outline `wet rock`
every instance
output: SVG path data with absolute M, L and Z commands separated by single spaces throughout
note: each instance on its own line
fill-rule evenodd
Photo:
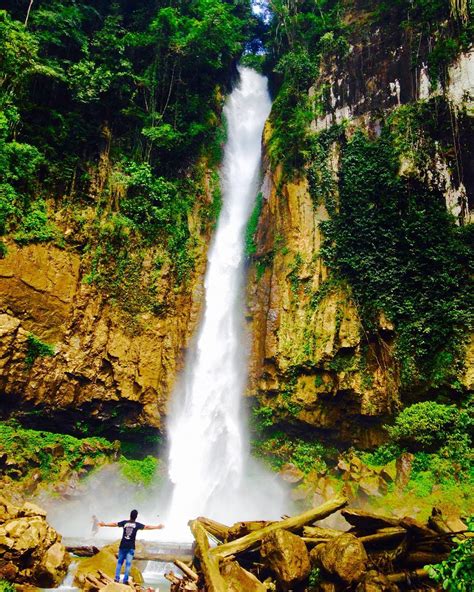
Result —
M 0 577 L 21 584 L 28 584 L 45 588 L 56 587 L 63 580 L 70 562 L 70 558 L 61 540 L 61 536 L 47 523 L 45 511 L 33 504 L 27 502 L 21 506 L 12 505 L 4 499 L 0 499 Z
M 344 534 L 334 539 L 323 545 L 317 546 L 312 552 L 312 556 L 313 562 L 323 568 L 329 575 L 334 576 L 346 584 L 353 584 L 359 582 L 366 570 L 368 556 L 362 544 L 353 534 Z
M 100 570 L 110 577 L 114 578 L 117 561 L 117 557 L 119 542 L 117 542 L 102 548 L 100 552 L 95 555 L 80 562 L 74 575 L 74 585 L 82 588 L 86 581 L 86 576 L 91 575 L 98 576 Z M 130 575 L 134 582 L 141 584 L 144 581 L 141 573 L 134 563 L 132 565 Z M 139 545 L 137 545 L 137 553 L 139 549 Z M 124 568 L 122 566 L 122 575 Z
M 236 562 L 228 562 L 221 569 L 221 575 L 222 575 L 227 587 L 227 592 L 264 592 L 268 589 L 255 576 L 243 568 Z
M 301 538 L 294 534 L 284 530 L 276 530 L 268 535 L 262 540 L 262 544 L 260 550 L 261 556 L 268 568 L 272 571 L 283 588 L 288 589 L 307 578 L 310 572 L 311 568 L 308 551 L 304 542 Z

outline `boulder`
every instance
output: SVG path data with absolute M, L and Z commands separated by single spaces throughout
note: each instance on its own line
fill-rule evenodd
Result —
M 293 464 L 291 463 L 287 463 L 282 466 L 279 474 L 283 480 L 289 483 L 295 484 L 301 482 L 304 478 L 304 473 Z
M 80 562 L 74 575 L 74 585 L 82 589 L 88 575 L 98 576 L 100 570 L 110 577 L 114 578 L 117 561 L 117 556 L 119 541 L 101 549 L 101 551 L 95 555 Z M 134 582 L 141 584 L 143 583 L 143 578 L 141 573 L 133 562 L 130 574 Z M 122 578 L 123 576 L 124 565 L 122 568 Z
M 37 506 L 28 502 L 20 506 L 16 506 L 1 498 L 0 506 L 0 577 L 19 584 L 25 584 L 47 588 L 59 586 L 67 572 L 70 561 L 70 557 L 61 541 L 61 536 L 47 523 L 45 511 Z
M 347 533 L 329 541 L 329 542 L 314 548 L 311 553 L 311 557 L 312 561 L 330 575 L 336 577 L 343 582 L 350 585 L 359 582 L 366 571 L 368 556 L 361 542 L 352 534 Z
M 267 566 L 274 574 L 283 588 L 290 588 L 308 577 L 311 569 L 308 552 L 305 543 L 301 538 L 294 534 L 285 530 L 280 529 L 273 532 L 266 536 L 262 541 L 260 552 L 262 558 Z
M 221 569 L 221 574 L 226 584 L 227 590 L 229 592 L 266 592 L 267 588 L 253 574 L 242 568 L 237 562 L 233 561 L 224 564 Z

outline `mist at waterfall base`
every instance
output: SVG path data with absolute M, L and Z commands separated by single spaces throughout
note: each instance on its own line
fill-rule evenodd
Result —
M 168 511 L 165 516 L 168 533 L 174 541 L 189 537 L 188 520 L 201 515 L 226 523 L 242 520 L 279 518 L 283 511 L 288 511 L 286 492 L 274 477 L 250 457 L 247 421 L 243 401 L 247 378 L 247 357 L 249 342 L 244 320 L 245 268 L 244 241 L 245 230 L 259 187 L 261 164 L 261 141 L 264 124 L 270 112 L 271 105 L 266 78 L 248 68 L 239 68 L 240 80 L 228 98 L 224 110 L 227 127 L 227 139 L 221 173 L 223 205 L 213 240 L 209 250 L 205 286 L 205 305 L 200 327 L 185 364 L 185 368 L 174 395 L 168 426 L 170 444 L 169 457 L 169 475 L 174 486 Z

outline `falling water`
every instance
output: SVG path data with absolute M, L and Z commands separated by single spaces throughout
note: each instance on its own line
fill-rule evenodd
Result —
M 188 519 L 204 514 L 222 522 L 249 518 L 253 505 L 251 487 L 248 483 L 249 466 L 248 439 L 243 417 L 242 400 L 247 377 L 246 366 L 246 343 L 244 327 L 244 240 L 245 228 L 257 193 L 261 158 L 261 138 L 264 124 L 271 107 L 266 78 L 247 68 L 240 68 L 240 82 L 229 96 L 224 109 L 228 133 L 221 173 L 223 205 L 215 236 L 208 255 L 208 264 L 205 282 L 205 309 L 196 341 L 187 360 L 185 370 L 169 423 L 170 445 L 169 463 L 170 477 L 174 487 L 167 522 L 174 534 L 182 533 Z M 266 485 L 260 481 L 260 489 Z

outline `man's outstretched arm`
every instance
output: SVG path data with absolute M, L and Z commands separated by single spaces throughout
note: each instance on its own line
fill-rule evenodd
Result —
M 164 524 L 160 524 L 156 525 L 145 525 L 144 528 L 145 530 L 149 530 L 162 529 L 165 527 Z
M 118 523 L 117 522 L 113 522 L 107 523 L 99 521 L 98 524 L 99 527 L 117 527 L 118 525 Z

